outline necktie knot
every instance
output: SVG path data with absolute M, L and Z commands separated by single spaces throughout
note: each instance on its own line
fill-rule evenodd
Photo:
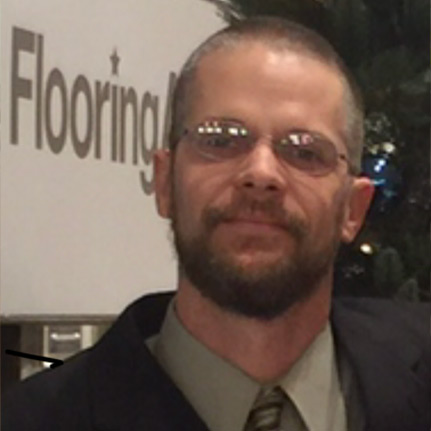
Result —
M 283 406 L 287 397 L 283 390 L 278 386 L 270 388 L 262 389 L 257 398 L 249 414 L 244 431 L 275 431 L 279 429 L 281 420 L 281 414 Z

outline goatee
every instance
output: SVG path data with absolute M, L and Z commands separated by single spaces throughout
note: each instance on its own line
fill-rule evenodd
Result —
M 178 209 L 175 201 L 171 209 L 173 238 L 178 258 L 180 274 L 185 277 L 206 297 L 223 309 L 244 316 L 261 320 L 272 320 L 287 311 L 292 305 L 308 299 L 317 288 L 321 280 L 331 271 L 331 267 L 338 249 L 340 234 L 334 231 L 331 239 L 323 247 L 317 248 L 310 237 L 308 225 L 298 216 L 286 213 L 275 200 L 256 201 L 243 195 L 226 208 L 207 208 L 202 215 L 202 230 L 191 238 L 183 234 L 178 217 Z M 234 220 L 245 215 L 258 214 L 274 222 L 291 236 L 295 244 L 294 250 L 274 262 L 270 262 L 263 267 L 243 267 L 227 254 L 211 245 L 211 236 L 220 224 Z

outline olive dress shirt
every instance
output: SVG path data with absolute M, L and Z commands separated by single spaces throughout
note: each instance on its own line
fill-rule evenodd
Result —
M 159 334 L 147 340 L 147 345 L 160 364 L 191 404 L 197 413 L 207 425 L 210 431 L 238 431 L 243 430 L 249 413 L 262 385 L 233 364 L 215 354 L 188 332 L 176 315 L 174 301 L 172 301 Z M 355 418 L 355 427 L 348 425 L 345 402 L 345 395 L 340 385 L 340 380 L 331 328 L 328 322 L 288 373 L 275 381 L 268 382 L 268 386 L 280 385 L 288 397 L 282 412 L 281 431 L 343 431 L 360 430 L 359 421 Z M 349 392 L 353 390 L 352 379 L 347 378 Z

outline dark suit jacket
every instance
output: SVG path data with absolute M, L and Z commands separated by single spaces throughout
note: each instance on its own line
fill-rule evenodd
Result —
M 2 399 L 2 431 L 205 431 L 207 428 L 181 393 L 158 365 L 146 347 L 144 339 L 158 332 L 171 294 L 158 294 L 144 297 L 128 307 L 96 346 L 78 355 L 58 368 L 41 373 L 20 384 Z M 334 300 L 332 316 L 336 346 L 344 349 L 356 372 L 366 414 L 366 431 L 431 431 L 431 347 L 429 333 L 429 304 L 415 307 L 408 304 L 398 305 L 388 301 L 344 299 Z

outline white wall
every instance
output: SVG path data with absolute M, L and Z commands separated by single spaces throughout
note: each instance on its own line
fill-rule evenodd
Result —
M 166 104 L 171 72 L 176 72 L 192 49 L 207 36 L 224 25 L 212 5 L 200 0 L 3 0 L 1 10 L 1 227 L 1 314 L 53 314 L 118 313 L 130 301 L 146 292 L 175 288 L 175 259 L 168 241 L 168 225 L 157 217 L 152 193 L 143 189 L 141 175 L 152 180 L 151 150 L 155 116 L 158 120 L 156 145 L 160 148 L 163 141 Z M 121 134 L 121 88 L 134 94 L 137 101 L 137 144 L 135 161 L 133 135 L 134 120 L 132 103 L 125 104 L 125 159 L 120 161 L 119 136 L 117 140 L 117 160 L 113 160 L 113 117 L 117 127 L 117 135 Z M 111 57 L 115 50 L 119 58 L 117 75 Z M 96 143 L 97 116 L 100 121 L 100 144 Z M 152 109 L 141 108 L 149 101 Z

